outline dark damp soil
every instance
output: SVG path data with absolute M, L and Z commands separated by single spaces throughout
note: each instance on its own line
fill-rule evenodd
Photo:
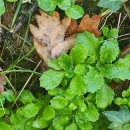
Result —
M 4 70 L 9 70 L 7 71 L 18 69 L 22 70 L 25 69 L 34 70 L 40 60 L 41 60 L 35 50 L 32 51 L 33 45 L 33 38 L 29 30 L 29 23 L 35 23 L 35 19 L 34 17 L 37 12 L 38 14 L 38 8 L 36 0 L 34 0 L 30 3 L 21 4 L 21 7 L 15 19 L 14 18 L 15 13 L 16 15 L 16 11 L 20 3 L 18 2 L 14 4 L 15 3 L 10 3 L 6 2 L 6 12 L 1 18 L 2 25 L 4 25 L 1 31 L 0 32 L 0 67 Z M 130 33 L 130 20 L 126 15 L 126 13 L 123 7 L 118 12 L 111 15 L 108 19 L 106 23 L 106 25 L 110 27 L 111 28 L 117 27 L 117 25 L 120 12 L 121 14 L 121 21 L 122 23 L 119 29 L 119 36 L 124 35 Z M 31 74 L 32 73 L 18 72 L 20 73 L 12 72 L 7 74 L 7 76 L 12 84 L 15 88 L 17 90 L 21 90 Z M 97 5 L 96 1 L 90 0 L 84 0 L 80 5 L 84 8 L 85 12 L 86 13 L 91 15 L 95 14 L 99 14 L 105 11 L 95 5 Z M 39 76 L 38 76 L 34 74 L 30 80 L 26 87 L 26 89 L 31 89 L 33 93 L 34 92 L 39 91 Z M 130 42 L 130 35 L 126 35 L 126 36 L 119 37 L 119 45 L 122 52 L 126 47 L 127 49 Z M 37 72 L 42 72 L 43 68 L 42 64 L 38 67 Z M 61 15 L 64 16 L 64 12 L 60 10 L 57 8 L 58 11 L 60 11 Z M 99 29 L 104 22 L 103 18 L 99 27 Z M 128 1 L 126 5 L 128 8 L 130 4 L 130 1 Z M 12 32 L 9 31 L 10 28 L 12 28 Z M 9 88 L 8 84 L 6 88 Z M 27 58 L 25 55 L 28 54 Z M 128 52 L 126 53 L 130 53 L 130 51 Z M 124 17 L 124 22 L 123 20 Z

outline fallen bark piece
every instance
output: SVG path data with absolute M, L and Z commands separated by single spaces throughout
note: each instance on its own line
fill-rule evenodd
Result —
M 75 42 L 76 34 L 70 36 L 65 38 L 65 34 L 71 22 L 71 18 L 66 17 L 61 21 L 60 22 L 60 17 L 58 12 L 55 11 L 52 16 L 50 16 L 41 10 L 40 11 L 40 15 L 36 15 L 36 19 L 38 26 L 38 27 L 35 26 L 31 24 L 30 27 L 30 29 L 32 33 L 34 36 L 34 44 L 38 53 L 45 62 L 47 63 L 49 59 L 53 59 L 60 55 L 62 53 L 66 53 L 74 46 Z
M 90 19 L 90 17 L 87 13 L 82 19 L 79 25 L 77 24 L 76 20 L 72 20 L 70 25 L 66 33 L 66 37 L 72 35 L 72 34 L 81 32 L 86 31 L 93 33 L 96 37 L 99 37 L 101 35 L 101 31 L 98 30 L 98 27 L 100 22 L 101 16 L 99 15 L 93 15 Z

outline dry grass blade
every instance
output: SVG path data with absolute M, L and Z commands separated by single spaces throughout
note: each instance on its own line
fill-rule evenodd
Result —
M 5 81 L 5 80 L 4 76 L 0 75 L 0 95 L 4 90 L 3 82 Z M 0 72 L 2 72 L 1 66 L 0 68 Z

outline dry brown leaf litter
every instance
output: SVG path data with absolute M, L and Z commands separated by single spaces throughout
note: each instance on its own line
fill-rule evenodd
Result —
M 52 16 L 47 15 L 47 14 L 40 10 L 40 14 L 42 15 L 36 15 L 36 20 L 38 24 L 38 28 L 35 26 L 31 24 L 30 27 L 30 29 L 32 33 L 34 36 L 34 44 L 38 53 L 45 62 L 46 62 L 46 64 L 49 59 L 53 59 L 60 55 L 62 53 L 67 52 L 72 48 L 75 43 L 75 39 L 76 35 L 75 34 L 70 36 L 66 38 L 65 37 L 66 30 L 67 30 L 70 24 L 71 20 L 71 19 L 67 17 L 60 21 L 60 17 L 58 12 L 55 11 Z
M 70 25 L 67 31 L 66 36 L 69 36 L 75 33 L 84 32 L 82 31 L 87 31 L 92 33 L 97 37 L 99 37 L 101 35 L 101 31 L 98 30 L 98 27 L 100 22 L 101 16 L 99 15 L 94 15 L 90 18 L 88 14 L 86 14 L 82 19 L 79 25 L 78 25 L 76 20 L 72 20 Z
M 102 33 L 98 30 L 98 26 L 100 21 L 100 17 L 99 15 L 95 15 L 90 18 L 89 15 L 85 15 L 82 19 L 79 25 L 78 25 L 76 20 L 72 20 L 72 19 L 67 17 L 65 18 L 61 21 L 60 18 L 59 13 L 55 11 L 52 16 L 50 16 L 44 12 L 45 11 L 40 10 L 40 15 L 36 15 L 36 22 L 37 20 L 38 27 L 34 26 L 35 25 L 30 24 L 30 29 L 32 33 L 34 36 L 34 44 L 36 47 L 36 49 L 41 58 L 47 63 L 49 59 L 53 59 L 60 55 L 62 53 L 66 53 L 74 46 L 77 33 L 79 32 L 88 31 L 95 34 L 96 38 L 97 37 Z

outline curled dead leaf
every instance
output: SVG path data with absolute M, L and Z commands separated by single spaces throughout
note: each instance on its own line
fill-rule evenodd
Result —
M 72 20 L 70 25 L 66 33 L 66 36 L 69 36 L 75 33 L 84 32 L 82 31 L 87 31 L 92 33 L 97 37 L 99 37 L 101 35 L 101 31 L 98 30 L 98 27 L 100 22 L 101 16 L 99 15 L 93 15 L 90 19 L 90 17 L 87 13 L 82 19 L 79 25 L 77 24 L 76 20 Z
M 77 33 L 78 27 L 77 21 L 74 19 L 72 19 L 70 25 L 67 30 L 67 31 L 65 35 L 65 37 L 71 36 L 72 34 Z
M 35 25 L 30 24 L 30 30 L 34 36 L 34 44 L 36 47 L 36 49 L 41 58 L 47 63 L 49 59 L 53 59 L 57 57 L 62 53 L 66 53 L 74 46 L 77 33 L 85 31 L 88 31 L 95 34 L 96 38 L 97 37 L 102 33 L 98 30 L 98 26 L 100 22 L 100 15 L 93 15 L 90 19 L 89 15 L 85 15 L 78 26 L 77 21 L 67 17 L 62 20 L 60 20 L 60 17 L 58 12 L 54 11 L 54 12 L 51 16 L 45 13 L 44 11 L 40 10 L 40 15 L 35 15 L 36 19 L 38 26 L 39 27 L 33 26 Z
M 30 24 L 30 29 L 32 33 L 34 36 L 34 44 L 38 53 L 45 62 L 47 63 L 49 59 L 53 59 L 60 55 L 62 53 L 66 53 L 74 46 L 75 42 L 75 40 L 76 34 L 73 35 L 65 38 L 65 34 L 71 22 L 71 19 L 67 17 L 60 21 L 60 17 L 58 12 L 55 11 L 52 16 L 50 16 L 41 10 L 40 11 L 40 15 L 36 15 L 36 19 L 38 26 L 39 27 L 33 26 L 35 25 Z

